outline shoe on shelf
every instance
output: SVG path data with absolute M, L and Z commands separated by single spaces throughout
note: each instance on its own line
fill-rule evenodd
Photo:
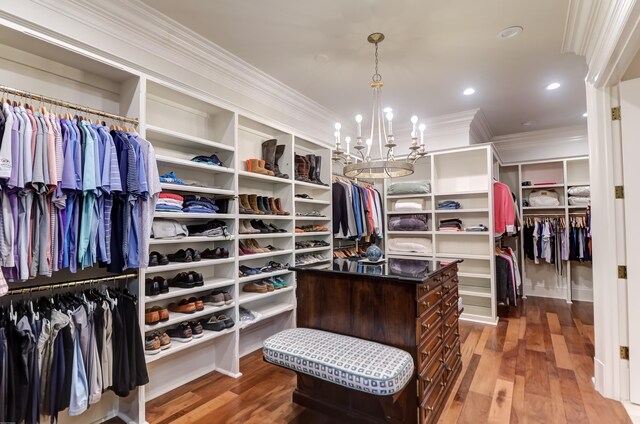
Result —
M 149 254 L 149 266 L 167 265 L 169 262 L 169 260 L 166 255 L 160 253 L 155 251 L 154 251 Z
M 192 262 L 193 260 L 192 253 L 187 250 L 181 249 L 176 252 L 172 254 L 167 255 L 169 261 L 174 262 Z
M 192 288 L 196 287 L 195 283 L 189 273 L 185 272 L 179 272 L 174 278 L 167 280 L 169 287 L 184 288 Z
M 268 197 L 267 199 L 269 207 L 269 208 L 272 212 L 272 214 L 279 215 L 284 215 L 284 211 L 279 211 L 275 204 L 275 198 L 273 197 Z
M 169 311 L 174 312 L 186 314 L 191 314 L 196 312 L 196 303 L 190 302 L 186 299 L 182 299 L 179 303 L 170 303 L 168 306 Z
M 286 179 L 289 179 L 289 175 L 281 173 L 278 163 L 279 160 L 283 155 L 285 151 L 286 146 L 284 145 L 278 145 L 276 146 L 275 155 L 274 170 L 275 176 Z
M 160 340 L 158 336 L 151 334 L 153 335 L 147 335 L 145 338 L 145 354 L 148 355 L 153 355 L 157 354 L 161 352 L 161 344 Z
M 305 199 L 314 199 L 311 197 L 307 194 L 295 194 L 295 197 Z
M 158 311 L 147 308 L 149 309 L 145 309 L 145 324 L 148 325 L 154 325 L 159 323 L 160 321 L 160 317 Z
M 247 159 L 246 162 L 248 171 L 251 172 L 263 175 L 272 176 L 276 173 L 265 168 L 265 161 L 257 159 Z
M 161 290 L 159 282 L 154 280 L 150 278 L 146 278 L 145 281 L 145 295 L 148 296 L 155 296 L 160 294 Z
M 152 280 L 158 282 L 158 283 L 160 287 L 160 293 L 163 294 L 169 293 L 169 286 L 168 282 L 164 277 L 160 276 L 155 276 Z
M 274 213 L 269 207 L 268 201 L 268 197 L 262 196 L 258 196 L 258 208 L 267 215 L 273 215 Z
M 194 338 L 201 338 L 204 334 L 203 327 L 199 322 L 195 321 L 191 321 L 187 324 L 191 330 L 193 339 Z
M 189 271 L 188 274 L 195 286 L 203 286 L 204 282 L 202 274 L 195 271 Z
M 239 213 L 242 214 L 252 214 L 254 213 L 252 208 L 249 202 L 249 195 L 247 194 L 240 194 L 239 197 L 240 201 L 239 206 Z
M 223 306 L 225 303 L 225 299 L 224 294 L 220 293 L 215 293 L 213 292 L 211 293 L 200 298 L 200 299 L 204 304 L 212 306 Z
M 171 347 L 171 340 L 169 336 L 168 336 L 166 332 L 155 331 L 150 335 L 155 337 L 159 340 L 160 344 L 160 348 L 161 350 L 165 350 Z
M 257 283 L 266 287 L 268 292 L 271 292 L 275 290 L 275 286 L 270 282 L 267 280 L 262 280 Z
M 259 208 L 258 201 L 258 196 L 255 194 L 249 194 L 248 196 L 249 202 L 252 212 L 252 214 L 262 215 L 266 214 Z
M 217 248 L 211 249 L 208 248 L 204 250 L 201 254 L 203 258 L 208 259 L 219 259 L 223 258 L 223 252 L 222 248 L 218 247 Z
M 158 313 L 159 319 L 160 322 L 164 322 L 169 320 L 169 312 L 167 308 L 165 307 L 158 306 L 154 306 L 150 308 L 150 311 L 154 311 Z
M 240 265 L 239 269 L 243 276 L 250 276 L 260 274 L 262 271 L 258 268 L 252 268 L 244 265 Z
M 187 300 L 188 303 L 192 303 L 195 305 L 196 309 L 196 311 L 200 311 L 204 310 L 204 302 L 201 300 L 196 298 L 196 297 L 192 297 Z
M 243 290 L 244 292 L 255 293 L 266 293 L 270 290 L 264 285 L 257 282 L 251 282 L 244 285 L 243 286 Z
M 280 198 L 275 198 L 274 201 L 276 208 L 281 215 L 290 215 L 290 213 L 284 210 L 282 207 Z
M 172 341 L 176 341 L 184 343 L 192 341 L 193 337 L 191 328 L 185 323 L 181 323 L 180 325 L 175 328 L 166 330 L 167 335 L 170 337 Z
M 269 224 L 268 228 L 274 230 L 273 232 L 287 233 L 287 230 L 285 229 L 280 228 L 275 226 L 276 225 L 270 224 Z
M 201 260 L 201 252 L 192 248 L 189 248 L 185 250 L 191 255 L 192 259 L 192 261 L 196 262 Z
M 211 317 L 207 319 L 203 319 L 199 321 L 200 324 L 205 330 L 210 331 L 216 331 L 218 332 L 224 330 L 226 327 L 224 322 L 219 320 L 214 316 L 211 316 Z
M 224 314 L 222 314 L 217 317 L 217 320 L 223 323 L 226 328 L 230 328 L 234 326 L 234 322 L 233 319 Z
M 231 293 L 225 290 L 220 289 L 216 289 L 210 294 L 218 296 L 222 295 L 223 299 L 223 304 L 224 304 L 228 305 L 233 303 L 233 297 Z

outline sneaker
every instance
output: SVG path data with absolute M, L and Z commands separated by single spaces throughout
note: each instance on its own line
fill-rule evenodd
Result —
M 145 354 L 150 355 L 154 355 L 160 352 L 161 350 L 161 343 L 158 337 L 157 336 L 152 334 L 145 337 Z
M 202 327 L 208 331 L 221 331 L 225 329 L 226 327 L 224 322 L 219 320 L 214 316 L 212 316 L 208 319 L 203 319 L 199 321 L 199 323 Z
M 189 342 L 193 339 L 192 335 L 192 331 L 190 327 L 185 323 L 181 323 L 178 327 L 171 329 L 167 329 L 166 333 L 171 339 L 177 341 L 185 343 Z
M 203 336 L 204 334 L 203 330 L 203 326 L 198 322 L 194 321 L 190 321 L 188 324 L 191 330 L 193 339 L 194 338 L 199 338 Z
M 156 332 L 152 334 L 159 339 L 160 343 L 160 348 L 161 350 L 165 350 L 171 347 L 171 339 L 166 332 Z
M 234 302 L 233 301 L 233 297 L 231 293 L 225 290 L 223 290 L 217 289 L 219 290 L 215 290 L 210 294 L 214 295 L 219 296 L 217 295 L 222 295 L 224 300 L 223 299 L 224 304 L 229 305 Z M 217 306 L 221 306 L 223 305 L 219 305 Z

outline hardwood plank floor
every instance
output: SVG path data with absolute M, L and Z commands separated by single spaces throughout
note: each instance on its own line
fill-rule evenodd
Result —
M 479 423 L 631 423 L 621 403 L 602 398 L 593 388 L 591 380 L 593 373 L 593 314 L 591 304 L 578 302 L 568 306 L 564 301 L 538 298 L 527 298 L 495 327 L 465 322 L 460 323 L 463 369 L 448 400 L 439 422 L 448 424 Z M 330 424 L 338 421 L 292 403 L 291 395 L 295 385 L 295 373 L 262 362 L 261 352 L 257 351 L 241 360 L 242 378 L 235 379 L 216 373 L 205 376 L 147 403 L 147 419 L 150 424 L 181 423 L 249 423 Z

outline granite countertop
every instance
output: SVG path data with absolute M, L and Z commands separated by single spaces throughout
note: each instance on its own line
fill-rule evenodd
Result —
M 444 270 L 451 264 L 461 262 L 461 260 L 452 260 L 448 264 L 434 269 L 432 260 L 388 258 L 385 262 L 374 264 L 346 259 L 334 259 L 323 266 L 322 265 L 311 268 L 303 266 L 294 266 L 289 269 L 298 272 L 310 272 L 336 274 L 355 274 L 377 278 L 398 280 L 413 283 L 421 283 L 438 274 Z

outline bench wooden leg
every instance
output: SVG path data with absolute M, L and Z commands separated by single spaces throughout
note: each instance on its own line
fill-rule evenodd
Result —
M 393 396 L 378 396 L 351 389 L 301 373 L 297 373 L 297 388 L 293 394 L 293 402 L 339 419 L 341 423 L 404 423 L 413 424 L 417 422 L 417 410 L 415 400 L 411 403 L 410 394 L 416 391 L 415 383 L 413 379 L 402 391 Z

